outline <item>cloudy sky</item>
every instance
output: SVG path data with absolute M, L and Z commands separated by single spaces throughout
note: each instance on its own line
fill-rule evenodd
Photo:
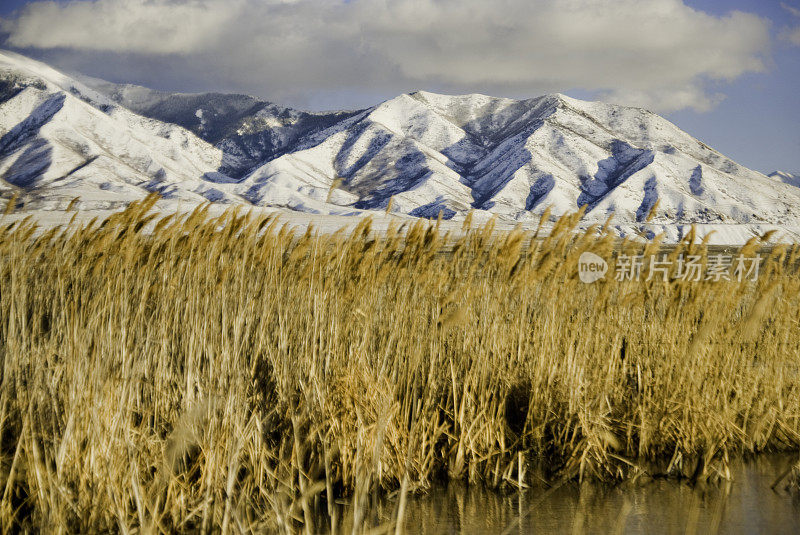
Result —
M 692 134 L 749 167 L 766 172 L 776 169 L 800 170 L 800 0 L 386 0 L 88 0 L 44 1 L 4 0 L 0 5 L 0 47 L 16 50 L 64 69 L 110 80 L 178 91 L 231 91 L 257 95 L 279 103 L 309 109 L 359 108 L 417 89 L 450 93 L 480 93 L 521 98 L 557 91 L 573 96 L 647 107 L 666 116 Z

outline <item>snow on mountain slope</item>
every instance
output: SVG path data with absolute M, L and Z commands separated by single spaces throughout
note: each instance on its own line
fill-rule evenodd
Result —
M 139 86 L 114 84 L 86 77 L 80 77 L 85 83 L 118 104 L 142 116 L 182 126 L 222 150 L 224 155 L 221 171 L 233 177 L 241 177 L 259 164 L 285 153 L 301 138 L 329 127 L 357 113 L 348 112 L 311 113 L 284 107 L 246 95 L 213 93 L 186 94 L 161 92 Z
M 771 178 L 779 180 L 784 183 L 800 188 L 800 173 L 792 173 L 777 171 L 767 175 Z
M 121 206 L 154 190 L 165 196 L 164 206 L 191 205 L 205 201 L 285 208 L 317 214 L 354 214 L 377 210 L 422 217 L 460 218 L 473 209 L 479 219 L 497 215 L 506 223 L 534 224 L 548 206 L 555 217 L 587 206 L 584 225 L 602 222 L 612 215 L 619 234 L 665 232 L 668 240 L 680 239 L 689 224 L 702 224 L 717 231 L 729 241 L 740 241 L 775 225 L 800 234 L 800 180 L 794 175 L 776 173 L 768 177 L 738 165 L 660 117 L 642 109 L 580 101 L 556 93 L 524 101 L 477 95 L 447 96 L 424 92 L 402 95 L 369 109 L 353 112 L 311 113 L 284 108 L 249 96 L 212 94 L 172 94 L 63 75 L 47 66 L 15 54 L 0 52 L 0 195 L 22 192 L 28 207 L 56 209 L 79 195 L 85 208 Z M 652 222 L 645 221 L 655 204 L 659 205 Z
M 343 182 L 337 191 L 342 202 L 359 209 L 385 209 L 391 198 L 396 211 L 422 217 L 436 217 L 440 209 L 449 215 L 469 210 L 472 202 L 471 193 L 458 171 L 459 163 L 468 152 L 464 147 L 481 150 L 467 139 L 462 129 L 433 112 L 411 96 L 403 95 L 363 113 L 346 128 L 335 128 L 317 144 L 280 157 L 266 164 L 247 177 L 239 186 L 239 192 L 256 204 L 274 203 L 276 199 L 273 184 L 279 183 L 283 194 L 279 198 L 286 206 L 297 209 L 314 206 L 325 199 L 335 179 Z M 447 152 L 453 146 L 459 146 L 461 150 Z M 300 184 L 293 191 L 291 184 Z M 337 203 L 337 198 L 332 198 L 331 203 Z
M 588 220 L 601 221 L 613 213 L 617 221 L 641 223 L 657 200 L 661 200 L 656 222 L 684 224 L 693 223 L 749 223 L 779 221 L 798 215 L 798 195 L 785 187 L 773 188 L 774 182 L 760 174 L 741 167 L 693 138 L 662 118 L 640 109 L 584 102 L 557 95 L 544 98 L 548 106 L 525 119 L 529 129 L 507 139 L 500 147 L 501 157 L 491 154 L 471 172 L 483 207 L 518 220 L 539 212 L 548 204 L 554 204 L 557 214 L 588 204 Z M 504 169 L 501 162 L 517 162 L 515 166 Z M 531 100 L 531 109 L 543 106 Z
M 238 192 L 257 205 L 276 201 L 295 209 L 323 210 L 321 205 L 335 179 L 341 179 L 340 190 L 345 193 L 330 203 L 369 209 L 384 209 L 392 197 L 394 211 L 432 218 L 441 210 L 445 218 L 464 213 L 471 208 L 497 214 L 508 220 L 534 222 L 549 205 L 556 217 L 588 204 L 586 223 L 602 222 L 613 213 L 617 223 L 630 229 L 644 228 L 644 221 L 657 200 L 660 204 L 653 225 L 669 227 L 670 239 L 679 239 L 685 226 L 693 223 L 755 225 L 774 223 L 794 226 L 800 223 L 800 192 L 739 165 L 686 134 L 665 119 L 644 110 L 576 100 L 557 94 L 524 101 L 492 98 L 480 95 L 450 97 L 421 92 L 399 97 L 369 110 L 355 123 L 332 133 L 319 143 L 268 162 L 241 182 Z
M 4 51 L 0 56 L 0 182 L 7 197 L 13 190 L 20 193 L 30 207 L 57 207 L 77 196 L 81 197 L 83 208 L 121 206 L 156 190 L 169 199 L 196 203 L 208 200 L 227 202 L 243 202 L 231 190 L 230 179 L 217 172 L 224 153 L 181 127 L 144 118 L 116 105 L 100 93 L 41 64 Z

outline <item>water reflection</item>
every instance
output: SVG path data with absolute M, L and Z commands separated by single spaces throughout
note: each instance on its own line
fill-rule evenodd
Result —
M 623 484 L 613 487 L 590 484 L 566 484 L 546 494 L 541 490 L 501 493 L 455 484 L 409 500 L 402 532 L 412 534 L 438 534 L 558 533 L 701 534 L 793 534 L 800 533 L 800 500 L 781 485 L 774 491 L 769 488 L 775 480 L 797 457 L 769 456 L 735 464 L 732 468 L 733 481 L 702 490 L 675 481 L 659 480 Z M 396 504 L 390 501 L 373 502 L 372 519 L 376 524 L 384 524 L 392 519 Z

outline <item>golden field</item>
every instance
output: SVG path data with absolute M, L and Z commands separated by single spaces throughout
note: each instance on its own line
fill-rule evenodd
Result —
M 435 222 L 420 222 L 374 236 L 366 219 L 350 234 L 293 234 L 274 217 L 255 218 L 234 210 L 211 220 L 202 208 L 187 216 L 155 217 L 152 197 L 99 224 L 41 231 L 30 222 L 0 223 L 0 523 L 3 531 L 236 532 L 357 530 L 366 523 L 373 494 L 394 491 L 396 507 L 383 529 L 400 533 L 407 495 L 451 478 L 494 487 L 538 486 L 568 479 L 615 480 L 666 475 L 701 481 L 726 479 L 731 456 L 800 447 L 800 248 L 777 245 L 761 252 L 765 259 L 758 281 L 615 281 L 612 270 L 605 280 L 588 286 L 578 280 L 577 261 L 585 250 L 609 259 L 621 254 L 649 254 L 664 250 L 656 243 L 621 242 L 603 229 L 574 233 L 580 214 L 560 219 L 549 236 L 468 228 L 459 236 L 441 235 Z M 698 254 L 707 262 L 707 248 L 691 235 L 669 255 Z M 752 239 L 741 252 L 753 256 L 763 243 Z M 348 500 L 347 517 L 333 499 Z

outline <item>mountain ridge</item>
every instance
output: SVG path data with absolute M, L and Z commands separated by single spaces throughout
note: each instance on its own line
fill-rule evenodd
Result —
M 775 171 L 767 176 L 779 180 L 784 183 L 800 188 L 800 172 L 795 172 Z
M 643 231 L 654 225 L 667 232 L 667 240 L 679 240 L 688 224 L 743 226 L 752 235 L 766 224 L 800 228 L 800 190 L 789 174 L 764 175 L 742 166 L 684 132 L 667 120 L 644 109 L 583 101 L 556 93 L 519 101 L 477 94 L 451 96 L 421 91 L 404 94 L 361 111 L 303 112 L 245 95 L 169 93 L 64 74 L 23 56 L 0 51 L 0 178 L 4 197 L 14 190 L 27 196 L 35 208 L 56 210 L 69 195 L 85 198 L 83 207 L 120 206 L 155 190 L 169 202 L 190 204 L 204 202 L 280 207 L 317 214 L 361 214 L 379 210 L 419 217 L 460 218 L 470 211 L 511 222 L 534 223 L 549 206 L 555 217 L 587 205 L 585 224 L 602 222 L 613 214 L 620 234 Z M 660 205 L 653 221 L 644 221 L 657 201 Z

